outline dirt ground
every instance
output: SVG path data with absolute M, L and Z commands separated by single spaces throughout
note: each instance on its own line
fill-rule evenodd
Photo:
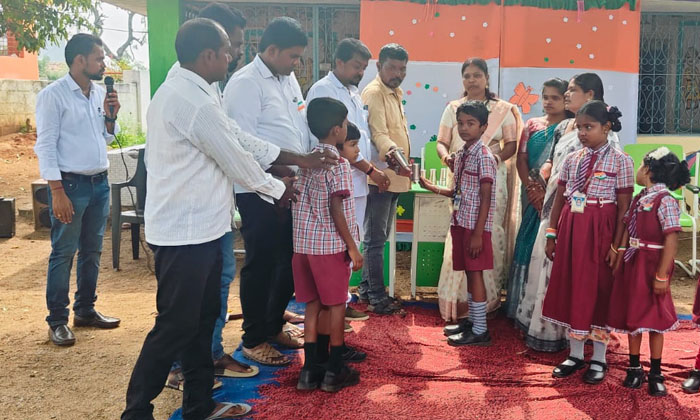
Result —
M 27 216 L 18 218 L 16 237 L 9 239 L 0 239 L 0 388 L 0 419 L 24 420 L 29 419 L 117 419 L 123 409 L 126 388 L 132 368 L 145 336 L 152 326 L 155 314 L 155 279 L 148 267 L 150 259 L 144 256 L 137 261 L 131 260 L 128 234 L 122 236 L 121 271 L 113 272 L 112 266 L 110 229 L 106 231 L 96 307 L 100 312 L 123 319 L 121 327 L 112 331 L 77 327 L 74 331 L 77 341 L 74 347 L 59 348 L 50 344 L 45 319 L 45 279 L 50 243 L 47 230 L 34 231 L 33 222 Z M 18 210 L 31 209 L 31 182 L 39 178 L 37 161 L 32 149 L 36 136 L 29 134 L 0 137 L 0 196 L 16 197 Z M 679 313 L 689 313 L 696 287 L 695 279 L 678 277 L 678 269 L 673 285 L 673 294 Z M 156 419 L 165 419 L 180 405 L 181 393 L 167 389 L 154 402 Z M 408 299 L 410 252 L 399 252 L 397 256 L 397 294 Z M 230 322 L 224 330 L 224 346 L 231 351 L 238 345 L 241 333 L 241 320 Z M 237 279 L 231 290 L 229 308 L 234 313 L 240 313 Z M 681 244 L 680 259 L 689 259 L 690 240 L 685 234 Z M 425 292 L 420 299 L 435 299 L 434 290 L 418 290 Z M 76 286 L 74 273 L 70 290 Z

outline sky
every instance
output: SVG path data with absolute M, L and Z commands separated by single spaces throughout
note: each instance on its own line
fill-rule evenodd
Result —
M 104 28 L 102 39 L 110 49 L 116 52 L 117 49 L 127 38 L 128 12 L 110 4 L 102 3 L 102 13 L 105 15 Z M 66 40 L 58 46 L 50 46 L 39 53 L 42 56 L 48 55 L 51 61 L 63 61 L 63 52 Z M 142 46 L 135 45 L 134 50 L 135 60 L 145 67 L 148 68 L 148 48 L 147 43 Z M 134 19 L 134 31 L 147 31 L 147 26 L 141 21 L 142 15 L 137 15 Z M 75 28 L 70 35 L 73 35 L 79 31 Z

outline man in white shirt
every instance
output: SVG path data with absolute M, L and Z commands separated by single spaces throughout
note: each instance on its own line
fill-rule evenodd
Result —
M 351 38 L 341 40 L 336 48 L 335 55 L 335 65 L 333 71 L 312 86 L 307 95 L 307 102 L 320 97 L 329 97 L 342 101 L 348 110 L 348 121 L 356 125 L 360 131 L 361 137 L 359 142 L 360 154 L 356 162 L 351 163 L 352 167 L 353 191 L 358 225 L 363 236 L 365 212 L 369 190 L 367 178 L 371 178 L 381 191 L 385 191 L 390 184 L 389 178 L 380 170 L 374 167 L 369 161 L 371 154 L 370 132 L 367 120 L 367 110 L 361 98 L 358 86 L 362 79 L 369 60 L 371 56 L 369 49 L 359 40 Z M 367 315 L 348 306 L 346 310 L 346 319 L 359 320 L 368 319 Z
M 280 211 L 244 186 L 236 184 L 236 200 L 242 221 L 242 232 L 247 257 L 241 272 L 240 296 L 243 314 L 243 353 L 246 358 L 267 365 L 285 365 L 290 363 L 290 359 L 273 348 L 267 341 L 271 340 L 288 347 L 301 348 L 304 341 L 281 329 L 284 324 L 283 315 L 294 289 L 291 265 L 292 253 L 292 224 L 290 210 Z M 311 149 L 303 96 L 293 71 L 303 53 L 308 41 L 305 33 L 297 21 L 287 17 L 274 19 L 264 31 L 259 46 L 259 53 L 252 62 L 233 75 L 224 90 L 224 106 L 228 115 L 236 121 L 243 130 L 282 148 L 303 154 Z M 271 172 L 278 176 L 288 176 L 294 173 L 290 167 L 271 167 Z
M 78 250 L 77 273 L 77 288 L 74 305 L 74 326 L 92 326 L 100 328 L 114 328 L 119 326 L 119 319 L 102 315 L 94 309 L 97 282 L 104 231 L 109 210 L 109 185 L 107 179 L 108 164 L 106 146 L 114 140 L 114 135 L 118 130 L 116 119 L 120 107 L 116 92 L 108 95 L 103 87 L 96 85 L 93 81 L 101 80 L 105 70 L 103 44 L 99 38 L 89 34 L 77 34 L 68 41 L 65 50 L 65 58 L 70 69 L 67 75 L 51 84 L 39 93 L 36 106 L 37 142 L 34 149 L 38 157 L 41 176 L 48 181 L 52 249 L 48 266 L 46 297 L 49 314 L 46 319 L 49 325 L 49 336 L 54 345 L 69 346 L 75 344 L 75 336 L 67 325 L 68 315 L 70 272 L 76 250 Z
M 181 68 L 157 90 L 149 106 L 146 158 L 148 192 L 145 207 L 145 239 L 154 251 L 157 285 L 157 315 L 154 327 L 147 336 L 133 371 L 127 392 L 127 405 L 121 419 L 152 419 L 152 401 L 161 392 L 173 361 L 180 355 L 184 376 L 183 419 L 226 418 L 242 415 L 251 409 L 245 404 L 217 403 L 211 398 L 214 375 L 211 348 L 215 321 L 220 312 L 222 257 L 220 241 L 231 226 L 231 195 L 234 181 L 266 198 L 287 206 L 294 197 L 293 178 L 276 179 L 264 172 L 260 165 L 305 163 L 310 157 L 280 151 L 277 146 L 260 141 L 261 149 L 251 154 L 241 146 L 239 139 L 250 135 L 242 131 L 235 122 L 226 116 L 217 93 L 211 84 L 225 78 L 230 60 L 230 42 L 223 28 L 212 20 L 197 18 L 184 23 L 177 34 L 175 45 Z

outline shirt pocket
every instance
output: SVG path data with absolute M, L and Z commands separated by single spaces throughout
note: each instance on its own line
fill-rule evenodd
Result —
M 591 183 L 595 183 L 597 191 L 607 196 L 614 196 L 617 185 L 617 174 L 613 172 L 599 171 L 593 172 Z

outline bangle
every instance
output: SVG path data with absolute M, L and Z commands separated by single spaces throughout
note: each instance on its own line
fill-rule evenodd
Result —
M 557 238 L 557 234 L 552 232 L 546 232 L 545 237 L 548 239 L 555 239 Z
M 105 122 L 109 123 L 113 123 L 117 121 L 117 120 L 116 116 L 115 118 L 110 118 L 105 115 L 104 118 Z
M 612 251 L 616 254 L 619 254 L 618 250 L 616 250 L 614 246 L 611 243 L 610 247 L 611 251 Z
M 621 246 L 616 249 L 619 251 L 623 251 L 627 250 L 627 247 Z
M 666 278 L 661 278 L 657 275 L 656 274 L 655 279 L 656 281 L 661 282 L 667 282 L 669 278 L 669 276 L 664 277 Z
M 372 164 L 370 164 L 370 168 L 366 171 L 366 175 L 370 175 L 374 172 L 375 168 Z

